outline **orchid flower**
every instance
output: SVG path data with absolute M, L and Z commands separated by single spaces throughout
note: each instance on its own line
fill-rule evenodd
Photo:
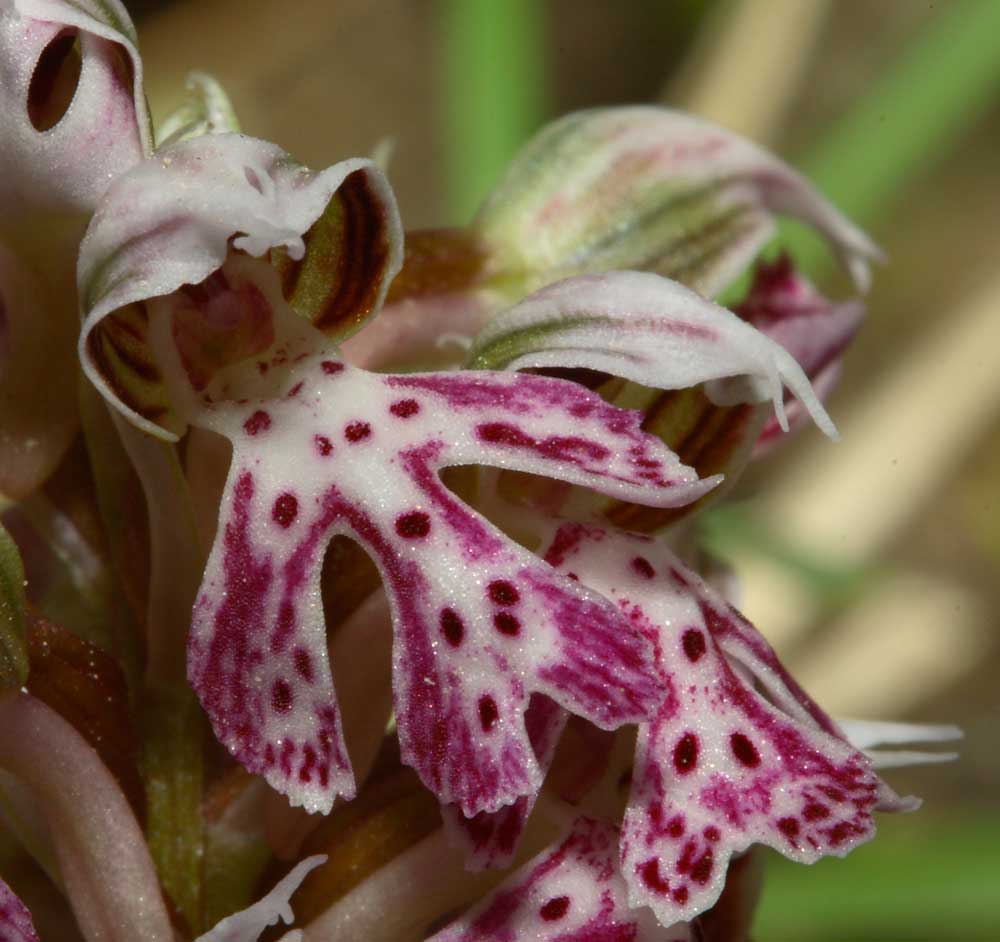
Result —
M 373 160 L 349 159 L 316 173 L 273 144 L 242 134 L 224 92 L 206 75 L 193 76 L 190 101 L 153 131 L 145 106 L 136 35 L 119 0 L 10 0 L 0 5 L 0 87 L 5 135 L 0 154 L 0 363 L 0 490 L 24 498 L 45 484 L 76 434 L 72 356 L 113 413 L 83 422 L 93 464 L 132 463 L 146 493 L 150 554 L 140 680 L 126 672 L 124 651 L 108 651 L 49 621 L 24 588 L 25 570 L 16 542 L 0 530 L 0 796 L 13 833 L 70 903 L 84 940 L 251 942 L 280 919 L 291 924 L 291 893 L 306 925 L 284 940 L 318 942 L 339 933 L 432 940 L 687 940 L 726 888 L 728 862 L 760 843 L 802 862 L 844 853 L 873 834 L 872 812 L 913 810 L 873 770 L 929 754 L 862 752 L 872 744 L 952 737 L 953 730 L 836 724 L 789 676 L 762 635 L 676 554 L 675 532 L 649 536 L 718 496 L 777 435 L 813 422 L 831 439 L 837 432 L 810 381 L 826 392 L 863 312 L 859 302 L 827 302 L 787 261 L 761 265 L 747 299 L 732 312 L 712 301 L 755 259 L 782 212 L 818 228 L 863 290 L 878 248 L 779 160 L 720 128 L 663 108 L 606 109 L 562 118 L 528 144 L 467 229 L 404 235 L 391 185 Z M 131 712 L 137 699 L 148 738 L 165 690 L 183 702 L 180 662 L 220 745 L 207 767 L 213 799 L 202 802 L 199 730 L 170 760 L 212 852 L 204 873 L 226 871 L 225 914 L 212 930 L 199 895 L 186 900 L 184 880 L 203 878 L 198 850 L 181 846 L 194 869 L 172 867 L 174 847 L 153 852 L 144 817 L 173 812 L 148 754 L 141 778 Z M 37 939 L 27 908 L 0 882 L 0 928 L 12 941 Z M 51 350 L 49 398 L 38 396 L 41 350 Z M 625 774 L 631 786 L 623 817 L 613 797 Z M 390 915 L 385 885 L 411 896 Z M 619 758 L 632 726 L 638 728 L 634 757 Z M 215 532 L 203 561 L 197 531 Z M 210 479 L 229 460 L 224 486 Z M 426 888 L 446 870 L 448 888 Z

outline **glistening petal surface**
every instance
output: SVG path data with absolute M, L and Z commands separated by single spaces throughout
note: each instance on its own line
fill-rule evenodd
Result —
M 448 466 L 482 464 L 536 473 L 658 506 L 694 500 L 715 482 L 698 481 L 660 442 L 638 429 L 638 415 L 615 409 L 573 383 L 513 373 L 375 375 L 354 368 L 319 353 L 298 362 L 280 395 L 267 401 L 206 409 L 197 421 L 231 438 L 234 454 L 217 537 L 193 617 L 188 672 L 220 738 L 249 769 L 265 775 L 273 786 L 311 809 L 328 809 L 335 795 L 354 793 L 327 661 L 318 583 L 325 546 L 336 533 L 359 541 L 380 569 L 393 612 L 395 709 L 402 755 L 443 803 L 456 803 L 468 816 L 500 808 L 536 791 L 542 777 L 523 722 L 530 694 L 542 693 L 605 729 L 642 719 L 660 702 L 660 685 L 651 681 L 648 645 L 607 601 L 553 570 L 501 533 L 443 486 L 437 472 Z
M 692 938 L 689 925 L 676 925 L 665 931 L 645 908 L 629 908 L 625 884 L 619 872 L 616 849 L 619 834 L 614 826 L 587 818 L 578 818 L 564 841 L 534 858 L 473 909 L 426 942 L 689 942 Z
M 870 761 L 843 738 L 833 723 L 788 676 L 761 635 L 661 544 L 647 538 L 576 524 L 565 524 L 554 537 L 547 558 L 616 601 L 636 628 L 647 633 L 656 649 L 661 678 L 670 691 L 654 721 L 640 726 L 629 802 L 622 828 L 621 861 L 632 905 L 649 905 L 664 925 L 695 917 L 713 904 L 723 888 L 729 857 L 756 843 L 767 844 L 793 860 L 810 863 L 827 854 L 841 856 L 874 834 L 872 810 L 910 810 L 917 803 L 899 798 L 874 774 Z M 771 696 L 769 701 L 758 691 L 757 684 Z

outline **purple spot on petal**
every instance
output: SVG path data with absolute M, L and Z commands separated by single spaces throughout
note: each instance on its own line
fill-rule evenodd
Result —
M 440 615 L 440 622 L 441 630 L 447 640 L 453 647 L 457 647 L 461 644 L 464 637 L 464 624 L 460 616 L 452 608 L 444 608 Z
M 329 360 L 323 360 L 320 365 L 324 373 L 328 375 L 335 375 L 339 373 L 344 369 L 343 364 Z
M 686 733 L 677 743 L 673 752 L 673 761 L 676 771 L 680 774 L 686 774 L 695 768 L 697 761 L 699 749 L 697 737 L 691 733 Z
M 758 750 L 750 740 L 742 733 L 737 732 L 730 735 L 730 743 L 731 749 L 735 757 L 745 766 L 752 768 L 757 767 L 760 763 L 760 756 Z
M 390 406 L 390 412 L 394 415 L 401 418 L 407 418 L 412 416 L 420 411 L 419 403 L 413 399 L 403 399 L 392 403 Z
M 681 886 L 674 890 L 672 895 L 673 899 L 677 904 L 684 905 L 687 901 L 689 897 L 689 891 L 687 886 Z
M 694 864 L 691 869 L 691 879 L 698 884 L 703 885 L 707 883 L 710 877 L 713 867 L 714 857 L 712 849 L 708 848 Z
M 314 443 L 317 450 L 321 456 L 326 457 L 332 453 L 333 449 L 332 443 L 328 437 L 321 435 L 314 435 Z
M 710 841 L 714 843 L 719 841 L 721 837 L 721 834 L 718 828 L 713 825 L 710 825 L 704 829 L 703 833 L 706 840 Z
M 800 826 L 798 820 L 793 817 L 785 817 L 777 820 L 777 827 L 788 839 L 794 842 L 800 831 Z
M 256 410 L 244 423 L 243 428 L 247 435 L 251 436 L 255 436 L 261 432 L 266 431 L 271 427 L 271 418 L 269 414 L 262 410 Z
M 498 631 L 505 635 L 512 637 L 518 635 L 520 630 L 521 625 L 518 618 L 506 611 L 500 611 L 494 617 L 494 624 Z
M 659 858 L 653 857 L 641 864 L 639 868 L 639 874 L 645 886 L 654 892 L 665 896 L 669 891 L 669 883 L 661 874 L 659 864 Z
M 814 821 L 823 819 L 829 816 L 830 812 L 828 807 L 819 803 L 813 802 L 805 806 L 802 812 L 804 818 L 808 821 Z
M 706 646 L 704 635 L 700 630 L 693 628 L 688 628 L 683 634 L 682 639 L 682 643 L 685 654 L 692 663 L 697 662 L 705 652 Z
M 409 539 L 414 539 L 426 537 L 430 530 L 430 518 L 426 513 L 419 511 L 414 511 L 399 516 L 396 520 L 395 525 L 396 532 L 402 537 Z
M 272 509 L 272 517 L 274 521 L 284 528 L 289 528 L 296 518 L 298 513 L 298 500 L 292 493 L 283 493 L 276 500 Z
M 676 838 L 683 836 L 685 829 L 685 824 L 683 816 L 677 814 L 668 822 L 666 830 L 669 837 Z
M 498 709 L 495 700 L 491 697 L 485 696 L 480 699 L 478 706 L 479 717 L 482 729 L 487 733 L 492 729 L 499 717 Z
M 631 567 L 635 572 L 644 578 L 651 579 L 655 577 L 655 571 L 650 563 L 645 557 L 637 556 L 631 560 Z
M 566 896 L 559 896 L 549 900 L 540 908 L 539 913 L 542 919 L 546 921 L 556 921 L 563 918 L 566 914 L 570 905 L 570 899 Z
M 355 443 L 369 437 L 371 433 L 371 427 L 369 423 L 361 421 L 348 423 L 344 430 L 344 436 L 350 443 Z
M 520 596 L 516 587 L 508 581 L 504 580 L 495 580 L 488 585 L 488 592 L 491 600 L 498 605 L 507 606 L 516 604 L 519 600 Z
M 274 710 L 279 713 L 286 713 L 292 708 L 292 692 L 289 684 L 284 680 L 277 680 L 274 684 L 272 690 L 271 702 Z
M 311 656 L 305 648 L 299 647 L 294 650 L 293 660 L 296 671 L 302 679 L 308 683 L 312 682 L 314 678 Z

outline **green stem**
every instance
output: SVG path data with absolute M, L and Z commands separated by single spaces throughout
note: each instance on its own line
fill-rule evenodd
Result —
M 545 75 L 545 42 L 544 5 L 534 0 L 442 0 L 443 72 L 442 78 L 448 160 L 447 177 L 449 210 L 455 220 L 464 221 L 473 213 L 521 144 L 540 126 L 547 112 L 547 85 Z

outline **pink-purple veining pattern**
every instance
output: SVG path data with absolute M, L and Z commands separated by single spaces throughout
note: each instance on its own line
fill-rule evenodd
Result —
M 756 630 L 661 544 L 647 538 L 578 524 L 567 524 L 555 535 L 546 559 L 578 574 L 580 579 L 616 601 L 636 629 L 651 638 L 667 696 L 653 722 L 640 725 L 630 797 L 622 829 L 622 868 L 633 905 L 650 905 L 664 924 L 691 919 L 714 903 L 722 889 L 729 857 L 755 843 L 766 843 L 792 859 L 810 863 L 827 854 L 842 855 L 874 834 L 873 810 L 906 810 L 913 803 L 898 798 L 873 772 L 869 760 L 841 737 L 835 725 L 784 671 L 773 652 Z M 755 690 L 755 680 L 767 690 L 780 709 Z
M 31 914 L 24 904 L 2 879 L 0 881 L 0 942 L 39 942 L 39 938 L 33 924 Z
M 685 942 L 692 938 L 689 925 L 677 925 L 664 930 L 646 909 L 629 909 L 626 888 L 619 870 L 617 856 L 618 830 L 612 825 L 584 817 L 577 819 L 565 840 L 533 859 L 472 910 L 432 937 L 428 942 Z
M 843 303 L 833 303 L 819 294 L 807 279 L 797 272 L 789 256 L 783 256 L 773 262 L 762 262 L 758 265 L 750 291 L 744 301 L 733 309 L 735 313 L 792 354 L 809 378 L 818 397 L 823 401 L 831 394 L 839 378 L 842 356 L 858 332 L 865 314 L 864 304 L 859 299 Z M 753 456 L 760 457 L 786 437 L 773 415 L 762 428 Z M 809 416 L 798 400 L 786 393 L 785 408 L 790 433 L 799 430 L 808 422 Z
M 354 786 L 327 660 L 319 583 L 323 552 L 334 534 L 347 534 L 366 548 L 380 569 L 393 610 L 395 710 L 402 755 L 443 803 L 456 803 L 467 816 L 499 809 L 537 791 L 543 777 L 523 723 L 530 695 L 542 693 L 605 729 L 651 716 L 662 698 L 648 643 L 609 601 L 554 570 L 501 533 L 443 486 L 437 472 L 448 465 L 485 464 L 537 473 L 659 506 L 694 499 L 706 488 L 660 441 L 640 431 L 638 414 L 617 410 L 577 385 L 540 377 L 507 373 L 376 375 L 316 355 L 295 364 L 282 395 L 268 401 L 211 409 L 203 422 L 233 440 L 234 454 L 216 540 L 194 613 L 189 649 L 189 674 L 221 740 L 245 766 L 309 809 L 328 809 L 336 795 L 352 795 Z
M 502 868 L 509 865 L 514 856 L 538 793 L 518 798 L 514 803 L 494 812 L 482 812 L 472 817 L 466 817 L 456 805 L 446 805 L 441 808 L 442 820 L 450 840 L 464 851 L 466 869 L 476 871 L 488 868 Z M 548 771 L 569 714 L 550 698 L 537 694 L 532 696 L 525 717 L 525 725 L 531 746 L 543 775 Z

